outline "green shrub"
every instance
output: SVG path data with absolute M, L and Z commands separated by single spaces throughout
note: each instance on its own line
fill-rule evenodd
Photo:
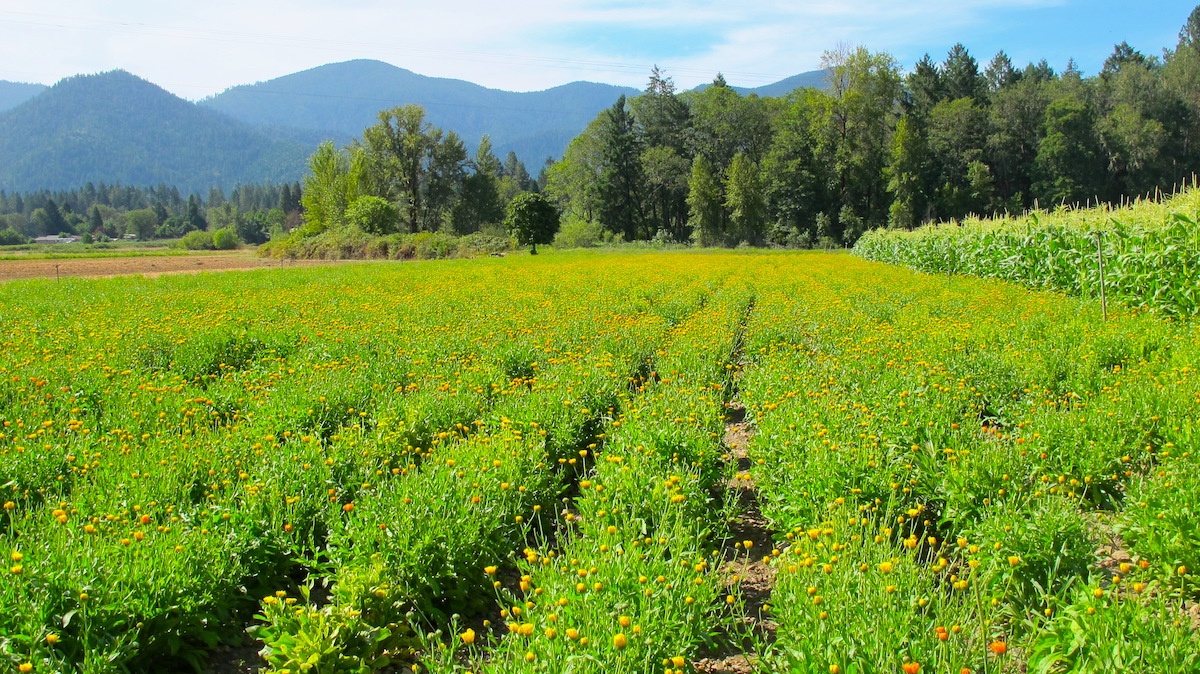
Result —
M 195 230 L 188 233 L 181 238 L 178 243 L 178 247 L 189 250 L 213 250 L 215 246 L 212 233 L 202 230 Z
M 235 232 L 229 228 L 222 228 L 213 233 L 212 241 L 214 249 L 221 250 L 232 250 L 237 248 L 241 245 L 241 241 Z
M 412 244 L 417 259 L 443 259 L 455 256 L 458 250 L 458 242 L 456 238 L 450 235 L 439 232 L 422 232 L 405 237 L 406 241 Z
M 19 233 L 9 228 L 0 229 L 0 246 L 21 245 L 28 243 L 28 239 Z
M 573 218 L 564 222 L 553 240 L 554 248 L 581 248 L 594 247 L 604 242 L 604 230 L 600 223 Z
M 400 214 L 396 207 L 386 200 L 375 196 L 363 196 L 354 201 L 346 211 L 346 221 L 367 233 L 379 235 L 391 234 L 397 231 L 400 221 Z

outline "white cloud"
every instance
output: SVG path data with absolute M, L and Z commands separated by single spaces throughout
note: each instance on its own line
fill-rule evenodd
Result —
M 515 90 L 541 89 L 579 78 L 642 86 L 653 63 L 663 66 L 682 88 L 708 81 L 720 70 L 735 84 L 758 85 L 818 67 L 821 53 L 841 43 L 864 44 L 875 50 L 902 51 L 913 43 L 952 42 L 965 32 L 995 19 L 1063 4 L 1061 0 L 939 0 L 919 3 L 872 0 L 854 2 L 716 1 L 565 0 L 558 2 L 467 0 L 451 3 L 375 0 L 264 0 L 213 0 L 207 3 L 137 0 L 7 0 L 0 14 L 0 79 L 50 82 L 75 73 L 124 68 L 188 98 L 200 98 L 234 85 L 262 80 L 327 63 L 355 58 L 376 58 L 427 75 L 466 79 L 490 86 Z M 638 59 L 564 42 L 559 36 L 600 24 L 619 32 L 619 26 L 663 29 L 661 44 L 640 45 Z M 714 36 L 703 49 L 683 51 L 668 42 L 671 31 L 682 27 Z

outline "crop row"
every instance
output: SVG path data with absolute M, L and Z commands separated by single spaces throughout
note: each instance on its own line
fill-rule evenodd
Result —
M 824 270 L 814 265 L 807 276 L 760 295 L 746 350 L 756 357 L 742 384 L 742 396 L 759 430 L 750 449 L 765 514 L 785 535 L 771 604 L 779 629 L 766 657 L 773 667 L 798 672 L 890 672 L 1111 671 L 1188 671 L 1200 664 L 1184 607 L 1196 599 L 1200 543 L 1190 522 L 1197 500 L 1196 419 L 1200 410 L 1200 332 L 1141 315 L 1126 315 L 1102 325 L 1095 306 L 975 279 L 918 277 L 872 264 Z
M 1161 203 L 1143 202 L 1121 209 L 1060 210 L 994 220 L 971 220 L 926 226 L 914 231 L 877 230 L 864 235 L 855 246 L 855 253 L 867 259 L 896 264 L 930 274 L 962 274 L 1001 279 L 1034 288 L 1051 289 L 1098 300 L 1102 294 L 1132 306 L 1152 308 L 1171 316 L 1196 316 L 1200 311 L 1200 193 L 1192 189 Z
M 287 270 L 195 277 L 16 283 L 0 287 L 6 313 L 0 334 L 0 532 L 9 562 L 0 584 L 0 668 L 21 671 L 135 672 L 204 667 L 219 646 L 242 644 L 248 627 L 269 671 L 360 672 L 415 666 L 427 671 L 688 671 L 716 632 L 734 627 L 743 610 L 736 579 L 727 578 L 730 459 L 721 439 L 735 388 L 756 433 L 748 450 L 763 512 L 780 536 L 770 551 L 737 546 L 737 555 L 764 555 L 776 578 L 770 609 L 775 637 L 756 644 L 762 668 L 804 672 L 1189 670 L 1199 651 L 1186 614 L 1199 598 L 1200 539 L 1193 524 L 1200 493 L 1196 419 L 1200 418 L 1200 330 L 1124 309 L 1102 323 L 1095 303 L 968 277 L 924 276 L 842 255 L 752 253 L 720 255 L 588 255 Z
M 592 271 L 559 266 L 524 274 L 515 285 L 493 266 L 462 274 L 462 265 L 408 270 L 381 281 L 371 269 L 208 278 L 65 283 L 25 297 L 9 286 L 0 379 L 0 482 L 4 507 L 0 528 L 10 547 L 10 573 L 0 575 L 2 657 L 49 671 L 122 671 L 177 661 L 199 665 L 216 644 L 236 641 L 257 600 L 320 580 L 325 628 L 341 630 L 332 647 L 352 631 L 366 633 L 378 663 L 410 643 L 415 621 L 438 625 L 448 613 L 478 605 L 478 571 L 528 534 L 538 508 L 554 499 L 574 470 L 566 457 L 591 444 L 618 393 L 640 380 L 667 330 L 703 304 L 726 270 L 680 283 L 680 272 L 665 267 L 658 281 L 615 268 L 600 283 Z M 269 621 L 259 629 L 273 663 L 299 655 L 290 636 L 303 631 Z M 340 628 L 328 617 L 356 612 L 365 628 Z

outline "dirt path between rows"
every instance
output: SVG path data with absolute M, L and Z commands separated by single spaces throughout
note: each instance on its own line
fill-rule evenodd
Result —
M 320 260 L 284 261 L 262 258 L 252 253 L 238 253 L 177 255 L 151 255 L 131 257 L 8 260 L 0 260 L 0 282 L 22 279 L 68 277 L 105 277 L 127 275 L 157 276 L 162 274 L 193 273 L 212 271 L 244 270 L 283 266 L 287 267 L 338 264 L 338 262 Z
M 697 674 L 749 674 L 758 670 L 758 654 L 754 653 L 755 642 L 768 643 L 772 640 L 776 625 L 765 615 L 774 582 L 775 569 L 763 560 L 773 549 L 773 530 L 760 511 L 757 488 L 751 474 L 747 449 L 754 435 L 754 428 L 745 419 L 746 410 L 737 402 L 729 404 L 724 442 L 738 471 L 723 487 L 736 493 L 736 517 L 729 525 L 729 535 L 734 544 L 728 548 L 727 559 L 723 568 L 728 586 L 740 590 L 743 612 L 739 619 L 742 623 L 733 629 L 741 635 L 728 634 L 722 652 L 704 653 L 692 663 Z

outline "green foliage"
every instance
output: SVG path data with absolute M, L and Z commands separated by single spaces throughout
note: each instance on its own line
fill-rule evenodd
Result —
M 1200 191 L 1192 189 L 1164 203 L 1143 202 L 1125 209 L 1059 210 L 1052 213 L 1037 213 L 1017 219 L 977 220 L 926 227 L 912 232 L 872 231 L 855 246 L 856 253 L 869 259 L 904 265 L 923 272 L 940 274 L 957 273 L 1004 279 L 1036 288 L 1048 288 L 1099 299 L 1101 282 L 1095 231 L 1103 232 L 1104 282 L 1106 296 L 1136 307 L 1154 308 L 1170 315 L 1193 316 L 1200 312 L 1200 296 L 1197 292 L 1196 270 L 1200 252 L 1200 231 L 1194 221 L 1200 214 Z
M 362 612 L 349 606 L 313 606 L 309 600 L 309 588 L 303 588 L 302 603 L 283 592 L 263 599 L 261 613 L 256 617 L 263 622 L 250 628 L 249 634 L 263 643 L 262 656 L 273 672 L 311 672 L 315 674 L 369 674 L 391 663 L 384 650 L 393 631 L 385 627 L 373 626 L 362 616 Z
M 139 240 L 147 240 L 153 237 L 155 231 L 159 224 L 156 213 L 151 209 L 137 209 L 139 210 L 129 211 L 126 215 L 126 231 L 135 234 Z
M 213 233 L 203 230 L 193 230 L 184 235 L 178 242 L 178 247 L 190 250 L 211 250 L 215 249 L 214 237 Z
M 597 204 L 599 220 L 612 231 L 622 233 L 627 240 L 638 239 L 643 217 L 642 191 L 643 183 L 641 158 L 642 152 L 641 139 L 636 130 L 635 122 L 626 105 L 626 98 L 622 95 L 613 107 L 601 114 L 600 137 L 601 159 L 597 189 Z
M 746 647 L 766 671 L 935 671 L 1195 670 L 1196 642 L 1183 611 L 1194 598 L 1195 526 L 1196 326 L 1123 310 L 1100 325 L 1094 303 L 969 277 L 934 278 L 840 254 L 640 252 L 634 255 L 584 253 L 413 265 L 361 264 L 195 276 L 16 282 L 0 285 L 8 333 L 0 361 L 0 604 L 0 667 L 92 672 L 205 670 L 209 655 L 243 643 L 249 625 L 271 669 L 530 672 L 569 667 L 627 674 L 683 668 L 724 644 Z M 372 237 L 348 226 L 298 240 L 442 245 L 445 233 Z M 759 614 L 732 573 L 752 563 L 771 583 L 771 605 Z M 770 533 L 734 530 L 739 487 L 753 489 Z M 775 623 L 769 643 L 744 630 L 746 615 Z M 724 434 L 740 402 L 751 437 Z M 1130 548 L 1096 563 L 1096 550 L 1118 535 Z M 489 620 L 500 629 L 467 631 L 456 613 Z
M 1029 649 L 1027 671 L 1036 674 L 1064 674 L 1068 672 L 1095 674 L 1117 671 L 1145 674 L 1167 671 L 1193 671 L 1200 667 L 1200 643 L 1195 632 L 1186 625 L 1178 607 L 1158 596 L 1142 601 L 1137 595 L 1116 596 L 1101 589 L 1080 588 L 1072 597 L 1073 601 L 1055 613 L 1054 617 L 1039 626 L 1040 632 Z M 1100 598 L 1091 593 L 1101 592 Z
M 356 259 L 390 259 L 399 260 L 422 259 L 468 258 L 502 253 L 511 249 L 511 243 L 507 235 L 501 237 L 480 233 L 458 237 L 442 232 L 423 232 L 416 234 L 395 234 L 381 237 L 368 234 L 356 228 L 334 228 L 313 236 L 295 234 L 274 239 L 261 248 L 262 254 L 275 258 L 333 260 Z
M 347 224 L 357 227 L 368 234 L 383 235 L 394 233 L 398 230 L 400 219 L 399 212 L 394 205 L 382 198 L 368 195 L 360 197 L 350 204 L 346 211 L 345 216 Z
M 4 246 L 23 245 L 29 242 L 28 238 L 9 228 L 0 229 L 0 246 Z
M 519 245 L 530 245 L 535 253 L 537 244 L 548 244 L 552 242 L 560 224 L 560 215 L 556 207 L 542 195 L 530 192 L 519 194 L 509 205 L 505 222 L 508 229 Z
M 361 147 L 364 164 L 364 191 L 399 204 L 401 218 L 406 223 L 409 233 L 438 229 L 465 175 L 466 153 L 461 141 L 454 132 L 446 133 L 426 121 L 424 109 L 414 104 L 380 111 L 377 124 L 363 131 Z
M 238 248 L 242 243 L 237 234 L 232 228 L 221 228 L 212 233 L 212 240 L 213 248 L 217 250 L 232 250 Z
M 687 202 L 689 209 L 689 217 L 688 222 L 692 229 L 693 237 L 700 246 L 719 246 L 723 240 L 723 214 L 720 187 L 711 164 L 703 155 L 698 155 L 693 161 L 689 183 L 689 191 Z
M 606 231 L 599 223 L 575 218 L 567 218 L 562 224 L 553 241 L 554 248 L 586 248 L 596 246 L 606 241 Z
M 725 188 L 726 198 L 725 206 L 729 212 L 729 228 L 726 236 L 731 244 L 744 242 L 754 245 L 761 245 L 763 241 L 766 215 L 766 202 L 760 178 L 759 169 L 745 154 L 738 153 L 734 158 L 729 170 Z
M 314 235 L 341 224 L 347 207 L 357 199 L 361 191 L 362 159 L 361 153 L 337 149 L 333 143 L 328 141 L 321 144 L 309 160 L 309 173 L 305 178 L 302 200 L 305 224 L 302 231 L 304 235 Z

